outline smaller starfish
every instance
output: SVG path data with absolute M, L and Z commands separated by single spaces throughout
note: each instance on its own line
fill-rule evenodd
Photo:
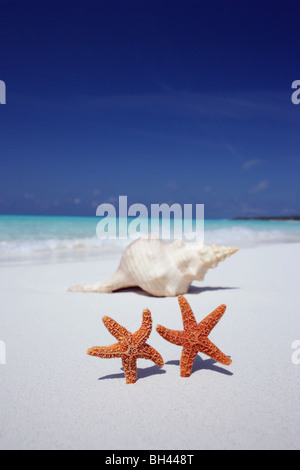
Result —
M 191 308 L 188 302 L 183 296 L 179 296 L 178 299 L 182 315 L 184 330 L 182 331 L 171 330 L 159 325 L 157 326 L 156 330 L 163 338 L 172 343 L 183 347 L 180 365 L 181 377 L 190 377 L 194 361 L 198 352 L 202 352 L 218 362 L 219 362 L 225 365 L 230 365 L 232 361 L 217 348 L 207 337 L 226 311 L 226 305 L 221 305 L 198 324 Z
M 104 324 L 108 330 L 119 342 L 109 346 L 102 347 L 98 346 L 88 349 L 87 354 L 103 358 L 121 358 L 125 374 L 127 384 L 135 383 L 137 379 L 137 359 L 142 358 L 151 360 L 160 367 L 162 367 L 164 363 L 160 354 L 152 347 L 146 343 L 151 333 L 152 327 L 152 322 L 151 313 L 147 308 L 143 312 L 143 319 L 141 327 L 133 334 L 114 320 L 106 316 L 102 319 Z

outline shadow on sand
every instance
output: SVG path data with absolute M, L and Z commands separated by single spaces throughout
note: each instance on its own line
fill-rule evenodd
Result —
M 156 365 L 148 367 L 141 369 L 143 368 L 138 368 L 137 377 L 139 379 L 145 378 L 152 375 L 163 374 L 167 373 L 166 372 L 165 370 Z M 125 378 L 124 372 L 119 373 L 115 374 L 110 374 L 99 378 L 98 380 L 115 379 L 121 378 Z M 120 369 L 123 371 L 123 368 Z
M 200 287 L 191 285 L 189 289 L 188 294 L 199 294 L 208 291 L 228 290 L 239 289 L 239 287 L 209 287 L 211 286 Z M 149 297 L 153 297 L 152 295 L 142 290 L 141 288 L 137 287 L 130 287 L 132 288 L 127 288 L 121 289 L 114 291 L 114 294 L 123 293 L 133 293 L 144 296 Z
M 232 372 L 218 365 L 216 361 L 210 358 L 208 359 L 203 359 L 197 354 L 193 365 L 192 374 L 200 370 L 204 369 L 209 370 L 226 375 L 231 376 L 234 374 Z M 161 374 L 165 374 L 166 370 L 155 365 L 142 369 L 138 367 L 138 379 L 146 378 L 152 375 Z M 125 378 L 124 371 L 116 374 L 110 374 L 99 378 L 98 380 L 116 379 Z M 165 365 L 171 365 L 180 366 L 180 360 L 171 360 L 167 362 L 166 361 Z M 120 369 L 123 371 L 123 368 Z
M 220 373 L 225 375 L 232 376 L 233 374 L 232 372 L 222 367 L 214 360 L 210 358 L 206 359 L 202 359 L 199 355 L 197 355 L 194 362 L 192 370 L 192 374 L 200 370 L 204 369 L 209 370 Z M 166 362 L 165 366 L 166 365 L 173 365 L 180 366 L 180 360 L 173 360 Z

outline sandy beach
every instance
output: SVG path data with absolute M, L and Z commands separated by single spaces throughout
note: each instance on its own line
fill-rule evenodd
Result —
M 192 454 L 202 450 L 300 450 L 300 316 L 299 299 L 300 219 L 300 75 L 298 63 L 300 1 L 253 2 L 184 0 L 34 1 L 1 1 L 0 142 L 0 450 L 102 450 L 103 464 L 160 464 L 143 458 L 143 451 L 157 455 Z M 137 460 L 105 461 L 112 456 L 141 457 Z M 178 459 L 164 463 L 190 464 Z
M 0 449 L 172 449 L 177 450 L 210 449 L 299 449 L 300 410 L 299 405 L 300 368 L 292 362 L 292 343 L 300 338 L 300 320 L 298 305 L 300 243 L 262 246 L 243 249 L 207 274 L 204 282 L 195 282 L 186 297 L 199 321 L 223 302 L 227 305 L 227 312 L 209 337 L 233 361 L 227 368 L 202 354 L 197 355 L 191 378 L 181 378 L 179 371 L 181 348 L 163 340 L 154 329 L 158 323 L 172 329 L 183 329 L 177 298 L 154 298 L 137 289 L 129 289 L 111 294 L 80 294 L 67 292 L 67 288 L 75 284 L 105 279 L 119 265 L 120 255 L 114 254 L 104 260 L 0 266 L 0 300 L 1 304 L 0 339 L 6 344 L 6 364 L 0 364 L 1 397 Z M 166 364 L 161 369 L 148 360 L 138 360 L 138 381 L 133 385 L 126 385 L 120 359 L 105 360 L 86 355 L 86 349 L 96 345 L 108 345 L 115 342 L 101 321 L 103 315 L 109 315 L 133 332 L 139 328 L 145 307 L 152 311 L 153 330 L 148 342 L 160 352 Z

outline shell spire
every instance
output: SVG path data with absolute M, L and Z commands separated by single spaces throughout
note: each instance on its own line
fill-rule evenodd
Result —
M 226 259 L 228 257 L 237 252 L 240 249 L 233 247 L 229 247 L 213 245 L 212 244 L 211 248 L 214 254 L 218 261 L 222 261 Z

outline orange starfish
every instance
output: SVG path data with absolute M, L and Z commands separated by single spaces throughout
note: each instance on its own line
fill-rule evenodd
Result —
M 98 347 L 98 346 L 88 349 L 87 354 L 103 358 L 121 358 L 125 374 L 127 384 L 135 383 L 137 379 L 137 367 L 136 363 L 138 358 L 151 359 L 157 366 L 162 367 L 164 363 L 160 354 L 152 347 L 145 343 L 151 334 L 152 326 L 151 312 L 147 308 L 143 312 L 143 320 L 140 329 L 133 334 L 124 327 L 120 325 L 114 320 L 106 316 L 102 319 L 104 324 L 108 330 L 119 342 L 110 346 Z
M 226 311 L 226 305 L 221 305 L 198 324 L 191 308 L 188 302 L 183 296 L 179 296 L 178 299 L 182 315 L 184 330 L 182 331 L 171 330 L 164 327 L 165 326 L 158 325 L 156 329 L 161 336 L 168 341 L 179 346 L 183 346 L 183 348 L 180 365 L 181 377 L 189 377 L 191 374 L 193 364 L 198 352 L 201 352 L 207 355 L 213 359 L 225 365 L 230 365 L 232 361 L 217 348 L 207 337 Z

